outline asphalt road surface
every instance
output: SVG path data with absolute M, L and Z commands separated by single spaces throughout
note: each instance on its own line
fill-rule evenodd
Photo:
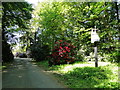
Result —
M 2 78 L 2 88 L 64 88 L 64 86 L 59 83 L 58 82 L 54 77 L 49 75 L 45 72 L 43 72 L 43 70 L 39 67 L 31 62 L 30 63 L 30 59 L 26 58 L 27 59 L 23 58 L 19 58 L 15 59 L 14 63 L 8 68 L 4 70 L 3 69 Z

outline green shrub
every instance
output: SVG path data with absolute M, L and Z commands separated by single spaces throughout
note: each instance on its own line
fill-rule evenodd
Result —
M 72 45 L 73 44 L 66 42 L 68 41 L 62 40 L 58 40 L 60 41 L 56 41 L 55 44 L 54 48 L 53 48 L 51 56 L 50 54 L 50 59 L 51 61 L 49 63 L 50 67 L 52 65 L 56 65 L 68 63 L 72 63 L 75 62 L 76 48 L 76 47 Z
M 10 46 L 6 41 L 2 41 L 2 58 L 3 62 L 9 62 L 14 60 L 14 56 L 10 48 Z
M 111 62 L 118 62 L 116 63 L 120 62 L 120 52 L 114 52 L 111 54 L 110 55 L 113 59 L 114 61 Z
M 46 58 L 49 54 L 49 49 L 48 45 L 41 46 L 41 44 L 40 43 L 36 43 L 34 44 L 30 47 L 32 56 L 36 61 L 42 61 L 46 59 Z

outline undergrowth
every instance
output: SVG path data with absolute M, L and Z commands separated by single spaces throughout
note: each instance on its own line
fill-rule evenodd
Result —
M 45 67 L 47 71 L 54 71 L 52 72 L 57 71 L 54 73 L 59 79 L 59 80 L 63 81 L 65 85 L 66 85 L 70 88 L 112 88 L 117 89 L 119 87 L 120 83 L 118 83 L 118 66 L 117 64 L 113 64 L 105 62 L 99 62 L 99 67 L 94 67 L 94 63 L 92 62 L 79 62 L 72 64 L 57 65 L 50 67 L 48 65 L 47 61 L 42 61 L 44 62 L 38 62 L 39 65 L 44 66 L 44 69 Z

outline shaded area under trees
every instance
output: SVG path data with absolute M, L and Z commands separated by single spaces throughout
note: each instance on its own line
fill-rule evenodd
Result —
M 2 53 L 3 54 L 2 57 L 3 62 L 7 62 L 13 60 L 13 56 L 10 45 L 7 42 L 7 40 L 11 39 L 9 37 L 8 38 L 6 34 L 9 34 L 11 31 L 11 33 L 14 37 L 13 33 L 15 32 L 19 32 L 18 31 L 27 29 L 28 27 L 29 20 L 32 18 L 31 15 L 30 11 L 31 12 L 33 10 L 31 5 L 26 2 L 2 2 L 2 11 L 3 9 L 2 16 L 2 46 L 3 44 Z

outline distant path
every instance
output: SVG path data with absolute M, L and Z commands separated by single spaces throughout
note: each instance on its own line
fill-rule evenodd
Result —
M 30 59 L 24 58 L 17 58 L 19 59 L 15 59 L 14 63 L 9 68 L 4 70 L 2 76 L 2 88 L 65 88 L 57 82 L 56 79 L 55 80 L 52 76 L 48 75 L 44 72 L 43 72 L 41 68 L 36 65 L 31 63 L 30 61 L 29 63 Z

